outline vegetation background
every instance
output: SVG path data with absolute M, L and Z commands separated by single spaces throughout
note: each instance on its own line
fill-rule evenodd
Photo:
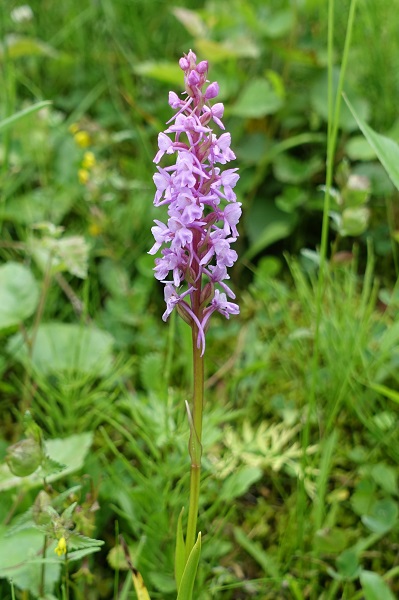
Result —
M 329 75 L 337 91 L 342 59 L 347 58 L 343 89 L 359 118 L 399 143 L 398 97 L 399 76 L 398 0 L 358 1 L 349 49 L 344 51 L 354 0 L 215 0 L 168 3 L 163 0 L 32 1 L 29 6 L 6 0 L 0 12 L 0 138 L 0 460 L 0 598 L 125 600 L 136 597 L 117 537 L 122 532 L 153 599 L 174 599 L 173 557 L 176 523 L 188 490 L 187 426 L 184 403 L 191 389 L 190 330 L 176 318 L 164 325 L 162 287 L 153 279 L 150 230 L 154 216 L 152 174 L 157 135 L 172 114 L 166 98 L 169 90 L 182 91 L 183 77 L 176 61 L 191 48 L 210 63 L 210 78 L 218 80 L 241 176 L 237 191 L 243 206 L 238 263 L 231 278 L 242 310 L 239 318 L 215 321 L 208 335 L 203 490 L 199 522 L 204 541 L 195 599 L 392 599 L 398 592 L 398 393 L 399 335 L 397 278 L 399 268 L 397 191 L 344 101 L 332 121 L 328 92 Z M 326 199 L 326 148 L 335 124 L 339 129 L 328 191 L 328 259 L 320 281 L 320 239 Z M 69 554 L 54 553 L 65 536 Z

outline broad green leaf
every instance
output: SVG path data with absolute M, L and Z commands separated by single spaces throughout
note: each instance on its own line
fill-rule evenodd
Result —
M 35 563 L 35 559 L 40 558 L 43 547 L 43 542 L 44 538 L 42 533 L 34 529 L 27 529 L 8 536 L 8 528 L 2 527 L 0 530 L 0 554 L 1 558 L 0 567 L 0 578 L 12 579 L 15 586 L 21 589 L 28 590 L 35 598 L 39 597 L 39 591 L 41 572 L 42 567 L 39 561 Z M 47 593 L 51 593 L 60 575 L 62 561 L 57 559 L 46 567 L 45 589 Z
M 355 161 L 359 160 L 362 161 L 366 161 L 375 160 L 376 156 L 375 152 L 368 142 L 363 136 L 359 135 L 360 136 L 354 136 L 349 139 L 345 146 L 345 151 L 347 155 L 351 160 Z
M 6 51 L 7 53 L 7 58 L 15 59 L 28 56 L 46 56 L 52 58 L 56 58 L 59 54 L 53 47 L 41 40 L 26 36 L 14 34 L 10 34 L 5 37 L 4 44 L 0 48 L 0 62 L 2 61 Z
M 18 223 L 25 225 L 31 225 L 42 222 L 50 222 L 57 225 L 71 208 L 77 197 L 73 190 L 47 187 L 45 188 L 41 187 L 30 191 L 22 196 L 19 196 L 8 199 L 1 213 L 3 219 Z
M 191 551 L 186 564 L 178 592 L 177 600 L 192 600 L 195 579 L 201 551 L 201 533 L 199 533 L 195 544 Z
M 0 123 L 0 133 L 12 127 L 18 122 L 24 118 L 42 109 L 43 108 L 51 105 L 51 101 L 41 101 L 22 110 L 7 118 L 3 119 Z
M 224 482 L 220 494 L 220 498 L 227 501 L 230 501 L 245 494 L 251 486 L 261 478 L 263 473 L 261 467 L 255 467 L 243 466 L 234 471 Z
M 246 58 L 250 58 L 255 59 L 259 57 L 260 53 L 259 47 L 248 37 L 241 37 L 239 38 L 232 38 L 231 40 L 220 42 L 204 38 L 196 39 L 195 46 L 200 55 L 212 57 L 212 63 L 222 62 L 229 59 Z
M 52 482 L 81 469 L 87 454 L 92 444 L 93 436 L 93 432 L 87 432 L 60 439 L 47 440 L 45 443 L 45 452 L 50 458 L 60 464 L 65 465 L 64 469 L 55 473 L 50 474 L 46 479 L 48 483 Z M 23 478 L 14 476 L 10 471 L 7 464 L 2 464 L 0 467 L 0 492 L 9 489 L 22 485 L 26 488 L 43 486 L 43 473 L 40 468 L 31 475 Z
M 366 600 L 395 600 L 395 597 L 388 586 L 380 575 L 371 571 L 363 570 L 360 574 L 360 580 L 364 594 Z
M 294 11 L 289 9 L 285 9 L 278 11 L 274 10 L 269 13 L 267 17 L 260 22 L 261 31 L 269 38 L 276 39 L 288 35 L 294 26 L 295 18 Z
M 185 512 L 183 507 L 178 517 L 176 537 L 175 556 L 175 578 L 177 589 L 179 589 L 184 571 L 185 565 L 185 545 L 182 522 L 183 513 Z
M 37 306 L 39 295 L 39 290 L 38 285 L 31 272 L 28 268 L 18 263 L 12 262 L 8 262 L 0 267 L 0 329 L 4 329 L 13 326 L 17 325 L 33 314 Z
M 385 463 L 380 462 L 373 466 L 371 470 L 371 475 L 375 482 L 386 492 L 393 495 L 397 495 L 398 493 L 397 469 Z
M 336 561 L 337 566 L 339 575 L 342 579 L 351 580 L 356 579 L 359 575 L 361 569 L 359 563 L 359 559 L 358 552 L 351 547 L 340 554 Z
M 329 528 L 324 528 L 316 532 L 313 544 L 317 553 L 334 554 L 342 552 L 345 548 L 347 546 L 348 534 L 347 530 L 339 527 L 333 527 Z
M 355 492 L 352 495 L 350 499 L 351 506 L 354 512 L 359 516 L 370 514 L 372 507 L 375 503 L 377 499 L 376 486 L 374 481 L 370 479 L 364 479 L 357 484 Z
M 361 519 L 364 525 L 371 531 L 380 535 L 383 535 L 392 529 L 397 523 L 398 516 L 399 512 L 397 503 L 390 499 L 385 499 L 375 503 L 372 508 L 370 515 L 364 515 Z
M 149 77 L 165 83 L 182 86 L 182 71 L 176 63 L 161 61 L 157 62 L 153 61 L 147 61 L 145 62 L 139 63 L 133 67 L 134 72 L 139 75 Z
M 35 370 L 44 375 L 48 375 L 65 371 L 85 374 L 94 377 L 100 377 L 110 372 L 112 365 L 112 355 L 113 339 L 111 335 L 93 327 L 83 326 L 74 324 L 54 323 L 42 324 L 38 329 L 32 355 L 32 364 Z M 21 334 L 16 334 L 10 341 L 7 349 L 15 358 L 25 364 L 28 360 L 28 352 Z
M 285 101 L 274 91 L 270 82 L 265 79 L 258 78 L 249 82 L 242 92 L 234 106 L 229 110 L 230 114 L 245 118 L 261 118 L 267 115 L 276 113 L 283 105 Z
M 305 161 L 300 160 L 286 153 L 282 153 L 273 160 L 273 171 L 276 178 L 280 181 L 284 183 L 298 184 L 306 181 L 322 169 L 323 165 L 322 160 L 317 156 L 312 156 L 309 160 Z
M 379 160 L 386 170 L 391 180 L 397 189 L 399 190 L 399 145 L 389 138 L 375 132 L 370 126 L 366 124 L 363 117 L 355 107 L 344 94 L 345 100 L 359 127 L 363 133 L 370 145 L 374 150 Z
M 245 215 L 246 227 L 250 242 L 250 246 L 244 256 L 246 259 L 250 260 L 260 252 L 272 244 L 290 235 L 295 227 L 298 218 L 295 212 L 289 213 L 281 211 L 271 202 L 267 199 L 258 197 L 254 199 L 250 208 Z
M 266 576 L 268 576 L 279 580 L 281 576 L 279 570 L 277 562 L 274 557 L 269 554 L 262 548 L 261 544 L 252 540 L 245 534 L 243 530 L 239 528 L 234 528 L 234 535 L 237 542 L 262 568 Z

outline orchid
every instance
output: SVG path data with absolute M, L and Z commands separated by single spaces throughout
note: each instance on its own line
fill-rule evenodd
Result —
M 236 158 L 230 147 L 231 137 L 227 131 L 219 136 L 212 131 L 212 123 L 224 130 L 222 119 L 224 111 L 223 103 L 215 103 L 212 107 L 209 101 L 217 97 L 220 88 L 217 83 L 207 81 L 208 61 L 198 62 L 195 54 L 191 51 L 180 59 L 179 64 L 184 73 L 185 91 L 181 99 L 175 92 L 169 92 L 169 104 L 177 113 L 169 120 L 167 129 L 158 135 L 158 151 L 153 161 L 158 164 L 165 155 L 176 155 L 175 163 L 171 166 L 159 167 L 153 179 L 156 187 L 154 206 L 168 205 L 168 219 L 166 224 L 156 219 L 152 232 L 156 241 L 148 253 L 155 254 L 160 250 L 162 256 L 155 259 L 155 277 L 165 284 L 165 299 L 167 306 L 163 318 L 167 319 L 175 307 L 184 319 L 196 329 L 196 343 L 203 356 L 205 349 L 205 335 L 211 313 L 217 311 L 226 317 L 240 313 L 238 305 L 226 300 L 226 294 L 231 299 L 235 298 L 233 291 L 224 281 L 229 278 L 226 267 L 232 267 L 237 259 L 237 253 L 230 247 L 238 238 L 237 226 L 241 215 L 241 203 L 237 201 L 234 188 L 239 178 L 237 168 L 221 170 L 218 164 L 224 165 Z
M 207 81 L 208 61 L 197 62 L 196 56 L 191 50 L 178 61 L 184 73 L 185 91 L 181 98 L 173 91 L 169 92 L 169 104 L 175 113 L 167 124 L 167 130 L 158 134 L 158 149 L 154 161 L 158 166 L 153 178 L 156 188 L 154 203 L 156 207 L 167 206 L 167 222 L 155 220 L 152 229 L 154 243 L 148 253 L 152 255 L 160 253 L 155 259 L 154 275 L 164 286 L 166 309 L 161 317 L 165 322 L 175 309 L 192 330 L 193 354 L 193 397 L 191 405 L 186 401 L 190 430 L 189 451 L 191 460 L 190 483 L 190 497 L 186 537 L 183 536 L 180 515 L 175 556 L 175 575 L 180 599 L 180 586 L 183 576 L 194 579 L 201 543 L 201 534 L 197 534 L 201 467 L 204 394 L 204 366 L 205 336 L 212 316 L 216 311 L 228 319 L 240 312 L 232 289 L 226 282 L 229 278 L 228 270 L 237 261 L 237 252 L 230 247 L 238 238 L 238 225 L 241 214 L 241 203 L 237 201 L 234 188 L 239 178 L 236 168 L 221 169 L 220 165 L 225 165 L 236 158 L 231 148 L 231 137 L 222 123 L 224 108 L 222 103 L 209 104 L 219 94 L 219 84 Z M 159 166 L 160 161 L 168 156 L 169 166 Z M 224 132 L 217 136 L 211 127 L 215 125 Z

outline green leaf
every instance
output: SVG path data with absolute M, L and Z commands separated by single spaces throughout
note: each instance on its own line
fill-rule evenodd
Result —
M 389 138 L 377 133 L 369 126 L 365 122 L 359 113 L 344 94 L 344 98 L 359 127 L 369 143 L 376 153 L 379 160 L 386 170 L 391 180 L 397 189 L 399 190 L 399 145 Z
M 381 576 L 376 573 L 367 570 L 363 570 L 360 574 L 360 580 L 365 597 L 365 600 L 395 600 L 395 597 L 388 586 L 385 582 Z
M 110 372 L 112 365 L 112 355 L 113 339 L 111 335 L 96 328 L 72 324 L 56 323 L 42 324 L 38 329 L 32 356 L 32 364 L 35 370 L 44 375 L 48 375 L 60 372 L 76 372 L 96 377 L 100 377 Z M 28 352 L 21 334 L 17 334 L 11 338 L 7 349 L 15 358 L 25 364 L 28 360 Z
M 278 11 L 274 10 L 269 13 L 267 17 L 260 22 L 261 31 L 269 38 L 276 39 L 288 35 L 293 28 L 295 23 L 295 18 L 294 11 L 289 9 L 286 9 Z
M 184 506 L 179 515 L 177 525 L 176 539 L 175 554 L 175 578 L 177 589 L 179 589 L 184 571 L 185 565 L 185 544 L 183 531 L 182 520 L 183 515 L 184 511 Z
M 201 551 L 201 533 L 199 533 L 197 540 L 189 555 L 184 571 L 179 588 L 178 593 L 177 600 L 192 600 L 195 579 Z
M 7 58 L 15 59 L 28 56 L 46 56 L 51 58 L 55 58 L 58 56 L 58 52 L 50 45 L 38 39 L 26 36 L 14 34 L 10 34 L 5 37 L 4 44 L 0 48 L 0 62 L 4 59 L 5 51 L 7 54 Z
M 361 520 L 366 527 L 371 531 L 380 535 L 384 535 L 396 525 L 398 518 L 399 511 L 398 510 L 398 506 L 396 502 L 390 499 L 385 499 L 375 503 L 372 508 L 370 515 L 364 515 Z
M 232 38 L 226 41 L 220 42 L 204 38 L 196 39 L 195 46 L 199 54 L 212 57 L 212 63 L 222 62 L 229 59 L 246 58 L 250 58 L 255 59 L 259 57 L 260 53 L 259 47 L 248 37 L 241 37 L 239 38 Z
M 373 480 L 369 479 L 365 479 L 360 481 L 351 497 L 350 501 L 353 511 L 359 516 L 365 515 L 370 513 L 373 505 L 375 504 L 377 497 L 376 490 L 376 486 Z
M 41 565 L 39 561 L 35 562 L 35 559 L 41 556 L 44 538 L 43 534 L 34 529 L 28 529 L 8 535 L 8 528 L 4 527 L 0 529 L 0 554 L 1 558 L 0 571 L 0 578 L 12 579 L 15 586 L 20 589 L 27 590 L 31 593 L 33 597 L 38 598 L 41 575 Z M 61 562 L 58 558 L 55 563 L 50 564 L 46 567 L 45 592 L 50 593 L 53 591 L 55 583 L 58 581 L 61 569 Z
M 314 156 L 306 161 L 302 161 L 286 153 L 282 153 L 273 160 L 273 171 L 276 178 L 280 181 L 284 183 L 298 184 L 307 181 L 314 175 L 321 170 L 322 166 L 323 166 L 322 161 L 318 156 Z
M 337 558 L 336 562 L 340 578 L 348 580 L 356 579 L 359 575 L 361 569 L 359 563 L 359 559 L 357 551 L 351 548 L 346 550 Z
M 399 392 L 388 387 L 382 384 L 371 382 L 366 385 L 378 393 L 395 402 L 399 404 Z
M 224 482 L 221 490 L 220 497 L 223 500 L 230 501 L 241 496 L 246 493 L 251 486 L 261 478 L 263 473 L 261 467 L 252 467 L 244 466 L 234 471 Z
M 139 75 L 149 77 L 165 83 L 177 85 L 182 85 L 182 72 L 175 62 L 171 62 L 161 61 L 157 62 L 153 61 L 148 61 L 137 64 L 133 68 L 134 72 Z
M 236 103 L 230 110 L 230 114 L 245 118 L 261 118 L 267 115 L 276 113 L 283 105 L 284 101 L 274 90 L 270 82 L 265 79 L 258 78 L 249 82 L 242 92 Z
M 0 123 L 0 133 L 7 130 L 13 126 L 18 122 L 28 116 L 42 109 L 42 108 L 52 105 L 51 101 L 41 101 L 22 110 L 7 118 L 3 119 Z
M 278 209 L 274 204 L 265 198 L 257 197 L 254 200 L 250 208 L 245 215 L 246 227 L 250 242 L 250 246 L 244 256 L 249 261 L 260 252 L 272 244 L 290 235 L 295 227 L 298 218 L 296 212 L 288 213 Z
M 398 494 L 397 469 L 388 465 L 385 463 L 378 463 L 372 467 L 371 471 L 371 475 L 374 480 L 383 490 L 389 494 L 396 495 Z
M 360 136 L 354 136 L 349 139 L 345 146 L 345 151 L 347 155 L 351 160 L 356 161 L 368 161 L 373 160 L 377 157 L 375 152 L 368 142 L 363 136 L 359 135 Z
M 12 262 L 8 262 L 0 267 L 0 329 L 4 329 L 13 326 L 17 325 L 33 314 L 37 306 L 39 295 L 39 289 L 36 281 L 28 268 L 18 263 Z

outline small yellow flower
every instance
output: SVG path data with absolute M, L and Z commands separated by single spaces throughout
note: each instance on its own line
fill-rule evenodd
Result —
M 59 556 L 64 555 L 67 553 L 67 549 L 66 540 L 64 536 L 62 536 L 58 541 L 57 547 L 54 549 L 55 553 Z
M 78 171 L 78 175 L 79 181 L 82 185 L 86 185 L 88 183 L 89 179 L 89 171 L 86 169 L 79 169 Z
M 94 153 L 90 151 L 86 151 L 84 154 L 82 162 L 82 168 L 90 170 L 91 168 L 95 166 L 96 162 L 96 159 Z
M 89 146 L 91 142 L 89 134 L 85 131 L 78 131 L 74 134 L 74 138 L 77 145 L 82 148 L 85 148 Z
M 88 231 L 91 236 L 95 237 L 99 236 L 102 232 L 102 229 L 100 225 L 96 223 L 91 223 L 88 228 Z

